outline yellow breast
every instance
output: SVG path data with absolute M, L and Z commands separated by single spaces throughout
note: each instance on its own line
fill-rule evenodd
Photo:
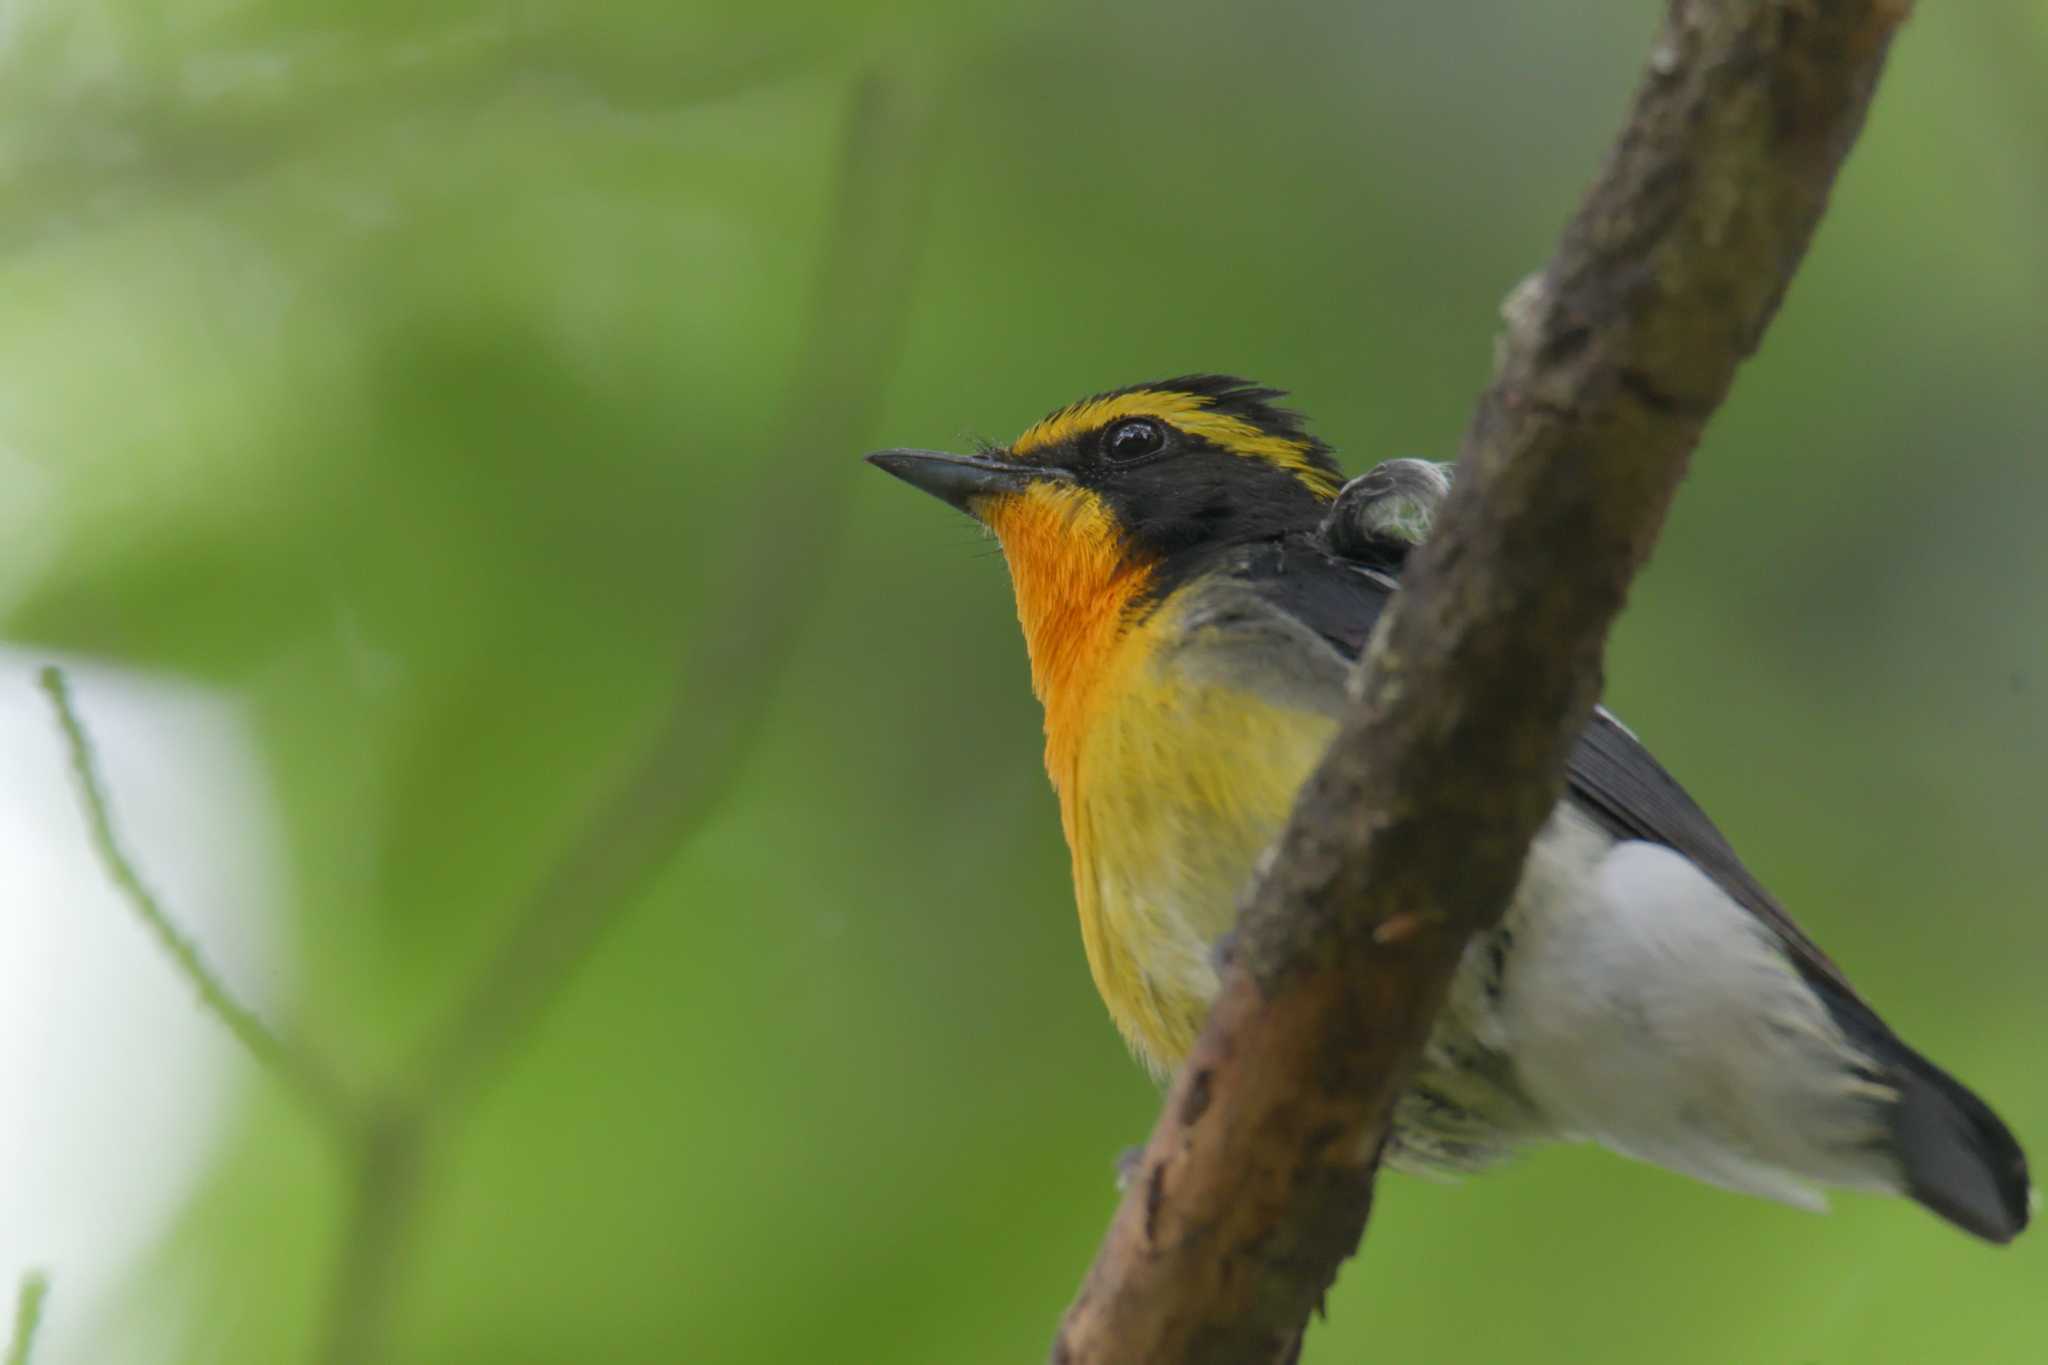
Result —
M 1229 927 L 1257 859 L 1280 832 L 1299 787 L 1328 745 L 1334 725 L 1323 716 L 1273 705 L 1243 690 L 1215 684 L 1161 663 L 1160 636 L 1178 629 L 1171 603 L 1125 638 L 1080 745 L 1072 781 L 1058 785 L 1070 847 L 1084 944 L 1094 981 L 1123 1034 L 1150 1067 L 1163 1073 L 1179 1063 L 1194 1042 L 1218 983 L 1211 946 Z
M 1210 945 L 1227 930 L 1256 860 L 1284 823 L 1296 791 L 1326 747 L 1334 725 L 1321 715 L 1279 707 L 1185 667 L 1188 652 L 1160 646 L 1182 642 L 1182 606 L 1192 587 L 1141 613 L 1153 566 L 1132 557 L 1106 510 L 1086 492 L 1049 483 L 985 509 L 1002 542 L 1045 719 L 1047 768 L 1059 798 L 1087 959 L 1097 988 L 1128 1042 L 1155 1071 L 1169 1071 L 1191 1048 L 1217 983 Z
M 1046 748 L 1073 862 L 1073 884 L 1088 967 L 1123 1036 L 1154 1071 L 1172 1070 L 1189 1053 L 1218 984 L 1211 946 L 1236 921 L 1237 899 L 1334 731 L 1326 717 L 1272 705 L 1252 694 L 1197 678 L 1166 661 L 1175 652 L 1158 646 L 1179 618 L 1169 604 L 1118 642 L 1091 697 L 1083 730 Z

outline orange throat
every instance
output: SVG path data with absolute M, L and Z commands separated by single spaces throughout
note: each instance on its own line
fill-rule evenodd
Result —
M 1112 518 L 1093 495 L 1069 485 L 1038 484 L 1021 494 L 1003 498 L 984 508 L 988 523 L 998 536 L 1008 564 L 1032 670 L 1033 690 L 1045 709 L 1046 764 L 1068 821 L 1081 744 L 1115 670 L 1114 657 L 1129 623 L 1129 609 L 1151 579 L 1151 564 L 1133 559 Z

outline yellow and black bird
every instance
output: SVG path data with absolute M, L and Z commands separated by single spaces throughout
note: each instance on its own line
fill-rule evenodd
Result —
M 967 456 L 899 449 L 868 456 L 877 466 L 981 520 L 1001 541 L 1045 721 L 1045 756 L 1070 850 L 1084 948 L 1093 979 L 1123 1035 L 1155 1073 L 1173 1068 L 1191 1048 L 1219 979 L 1212 949 L 1346 705 L 1345 677 L 1397 582 L 1406 541 L 1380 529 L 1389 507 L 1412 512 L 1445 486 L 1435 466 L 1403 461 L 1339 501 L 1342 476 L 1331 454 L 1267 388 L 1204 374 L 1109 391 L 1053 412 L 1008 446 Z M 1534 843 L 1513 903 L 1496 931 L 1471 944 L 1412 1087 L 1398 1106 L 1388 1160 L 1406 1169 L 1465 1173 L 1536 1142 L 1588 1140 L 1724 1187 L 1817 1209 L 1819 1185 L 1902 1193 L 1976 1236 L 2005 1243 L 2027 1224 L 2031 1189 L 2016 1139 L 1979 1098 L 1899 1040 L 1738 859 L 1722 835 L 1625 727 L 1601 710 L 1575 746 L 1568 792 Z

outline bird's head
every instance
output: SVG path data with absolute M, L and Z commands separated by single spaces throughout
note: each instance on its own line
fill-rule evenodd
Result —
M 1271 405 L 1281 393 L 1226 376 L 1200 375 L 1132 386 L 1072 403 L 1032 426 L 1007 447 L 985 446 L 972 456 L 900 449 L 872 453 L 870 462 L 978 519 L 997 535 L 1008 563 L 1033 667 L 1034 686 L 1052 718 L 1061 699 L 1080 706 L 1100 673 L 1106 652 L 1150 603 L 1224 547 L 1314 527 L 1343 481 L 1327 447 L 1305 431 L 1297 415 Z
M 1313 524 L 1343 479 L 1326 446 L 1306 432 L 1298 415 L 1272 405 L 1281 393 L 1227 376 L 1199 375 L 1137 385 L 1081 400 L 1048 415 L 1006 447 L 986 446 L 971 456 L 901 449 L 872 453 L 870 462 L 979 519 L 997 535 L 1015 572 L 1069 576 L 1072 569 L 1108 561 L 1127 569 L 1151 569 L 1219 547 Z

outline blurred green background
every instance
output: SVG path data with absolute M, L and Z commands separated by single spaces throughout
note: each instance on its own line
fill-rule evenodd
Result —
M 1391 454 L 1450 454 L 1486 375 L 1497 302 L 1545 254 L 1615 128 L 1656 8 L 1607 0 L 1530 5 L 733 5 L 55 0 L 8 6 L 0 36 L 0 480 L 37 479 L 36 554 L 0 555 L 6 638 L 204 680 L 243 706 L 276 801 L 289 1019 L 359 1088 L 413 1076 L 510 943 L 522 981 L 428 1127 L 410 1199 L 351 1273 L 351 1170 L 275 1081 L 244 1067 L 209 1169 L 80 1359 L 474 1362 L 1037 1359 L 1113 1207 L 1112 1157 L 1147 1131 L 1157 1099 L 1091 993 L 1001 560 L 952 513 L 857 464 L 867 448 L 1001 439 L 1073 396 L 1198 368 L 1287 386 L 1354 471 Z M 1917 15 L 1787 308 L 1714 427 L 1612 649 L 1609 696 L 1904 1035 L 1984 1091 L 2048 1155 L 2043 923 L 2048 329 L 2048 9 L 1990 0 Z M 1904 1204 L 1847 1195 L 1822 1219 L 1717 1192 L 1590 1150 L 1555 1150 L 1461 1187 L 1391 1177 L 1308 1360 L 1787 1362 L 2048 1360 L 2048 1234 L 1996 1253 Z M 609 841 L 556 892 L 560 933 L 515 927 L 595 810 Z M 652 745 L 664 760 L 605 808 Z

